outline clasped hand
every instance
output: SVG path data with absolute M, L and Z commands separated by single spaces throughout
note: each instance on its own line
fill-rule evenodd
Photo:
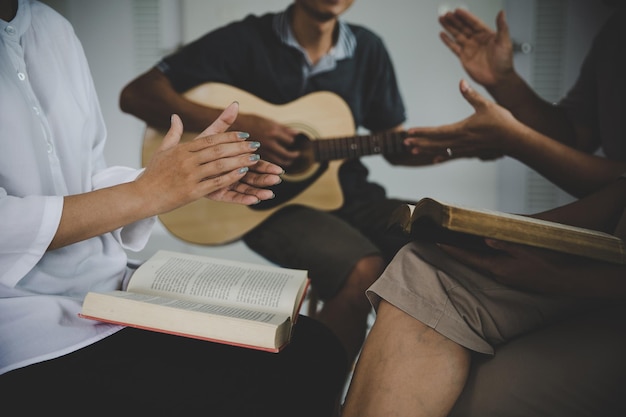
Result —
M 250 205 L 273 197 L 273 191 L 263 188 L 279 183 L 283 169 L 276 165 L 259 159 L 258 152 L 259 142 L 247 141 L 247 133 L 226 131 L 234 122 L 238 113 L 238 103 L 233 103 L 206 129 L 192 141 L 180 142 L 183 131 L 182 121 L 177 115 L 173 115 L 171 125 L 161 144 L 154 154 L 141 177 L 136 180 L 141 189 L 149 195 L 150 204 L 155 204 L 155 212 L 160 213 L 167 212 L 203 197 L 218 201 Z

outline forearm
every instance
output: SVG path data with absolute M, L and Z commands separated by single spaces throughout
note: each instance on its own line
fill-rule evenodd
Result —
M 611 160 L 582 152 L 560 143 L 523 125 L 519 125 L 515 134 L 515 138 L 509 141 L 510 145 L 507 150 L 507 154 L 525 164 L 538 172 L 546 178 L 574 196 L 581 197 L 597 190 L 613 180 L 626 171 L 626 163 Z
M 610 233 L 614 232 L 617 225 L 626 208 L 626 179 L 618 179 L 598 191 L 572 203 L 534 215 L 539 218 Z
M 147 218 L 157 214 L 158 210 L 156 203 L 157 198 L 150 198 L 142 192 L 135 182 L 131 182 L 86 193 L 68 196 L 64 198 L 63 212 L 56 234 L 47 249 L 52 250 L 110 232 L 133 222 Z
M 506 108 L 521 122 L 551 138 L 578 149 L 581 147 L 577 142 L 574 127 L 563 110 L 538 96 L 518 74 L 513 71 L 493 85 L 486 86 L 487 91 L 491 94 L 498 104 Z
M 120 107 L 122 111 L 133 115 L 144 121 L 150 126 L 163 129 L 169 128 L 171 114 L 178 114 L 184 122 L 185 131 L 199 132 L 212 123 L 219 115 L 223 109 L 209 108 L 186 99 L 173 89 L 168 79 L 158 69 L 153 68 L 130 83 L 122 91 L 120 97 Z

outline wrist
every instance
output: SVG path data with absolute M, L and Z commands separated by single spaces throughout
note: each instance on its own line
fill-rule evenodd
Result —
M 529 144 L 532 140 L 534 131 L 527 126 L 517 120 L 518 119 L 513 118 L 514 120 L 506 131 L 502 135 L 503 140 L 502 143 L 502 149 L 505 155 L 507 155 L 517 159 L 524 158 L 525 151 L 529 148 Z
M 502 72 L 497 76 L 493 84 L 485 87 L 489 92 L 498 102 L 503 101 L 511 101 L 506 99 L 512 96 L 509 96 L 527 85 L 521 77 L 512 67 L 510 70 Z

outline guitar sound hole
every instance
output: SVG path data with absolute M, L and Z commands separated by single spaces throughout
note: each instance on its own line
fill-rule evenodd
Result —
M 285 168 L 286 174 L 299 174 L 307 171 L 314 163 L 314 155 L 312 142 L 306 135 L 301 133 L 296 136 L 293 145 L 288 148 L 291 150 L 296 150 L 301 152 L 301 156 L 294 160 L 291 166 Z

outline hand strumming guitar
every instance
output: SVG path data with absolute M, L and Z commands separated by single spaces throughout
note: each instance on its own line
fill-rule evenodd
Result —
M 271 162 L 286 168 L 292 165 L 293 161 L 300 156 L 300 152 L 289 148 L 294 145 L 295 137 L 299 132 L 296 130 L 272 120 L 258 115 L 241 113 L 238 117 L 236 127 L 240 130 L 250 133 L 251 137 L 255 140 L 261 143 L 259 153 L 264 160 Z

